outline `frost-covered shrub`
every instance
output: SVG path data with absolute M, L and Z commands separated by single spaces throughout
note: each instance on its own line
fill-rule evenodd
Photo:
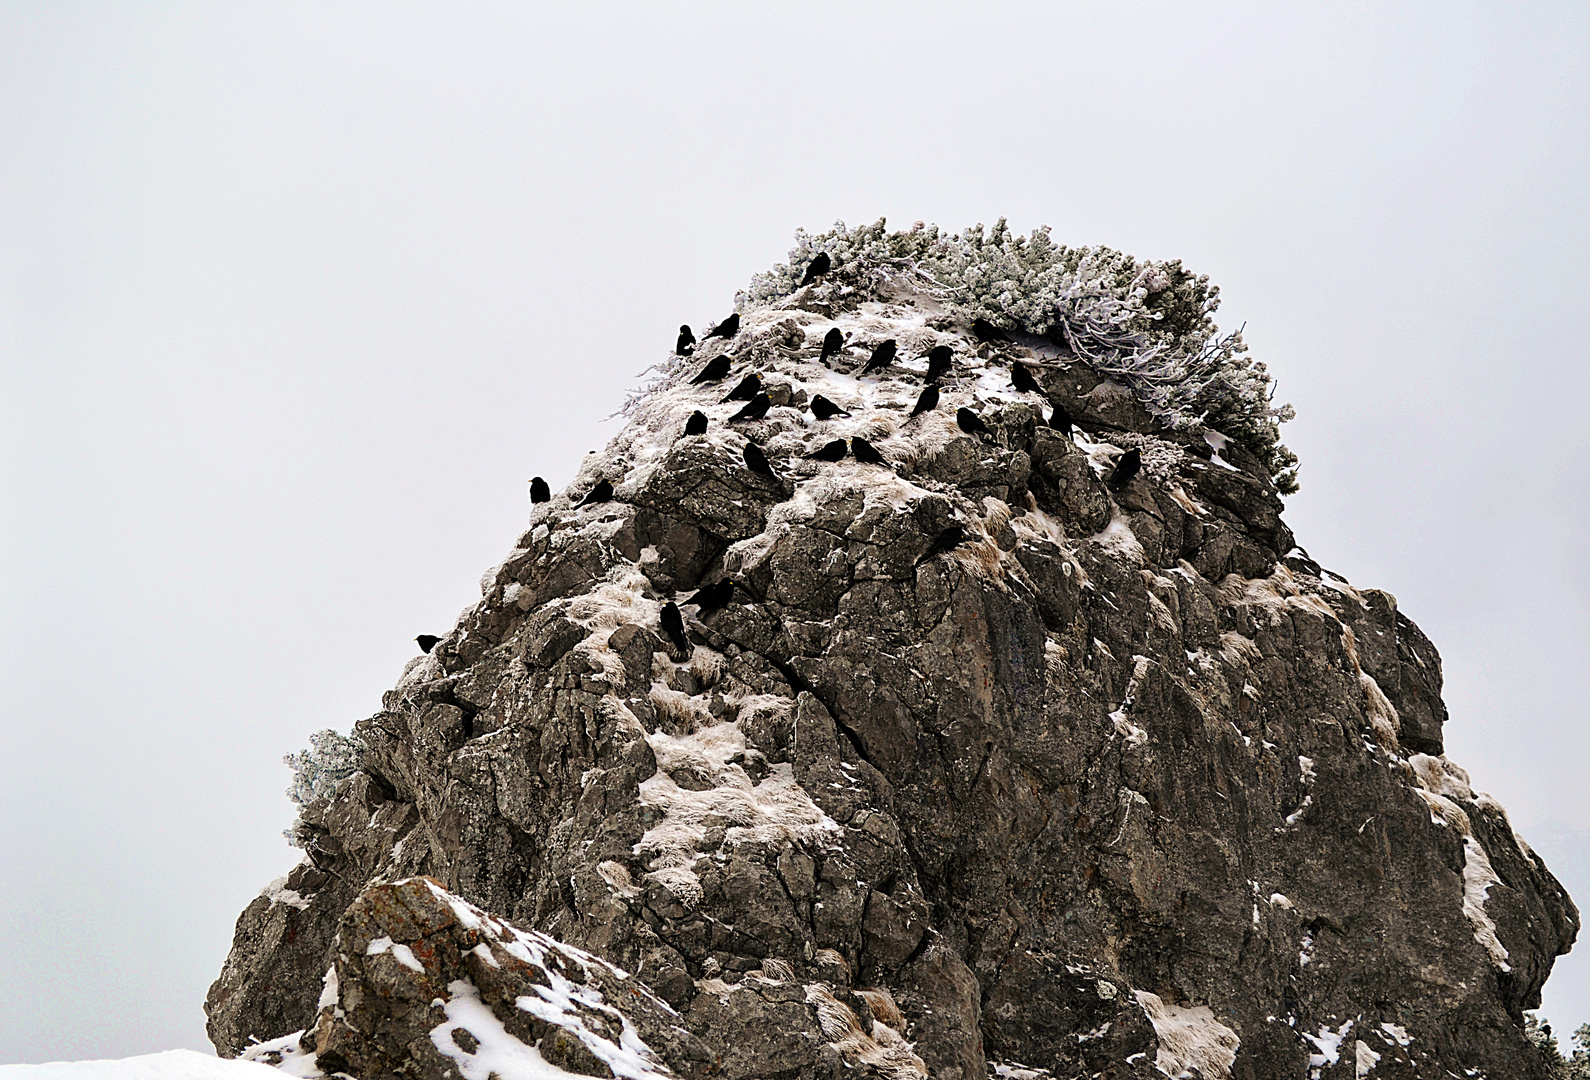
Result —
M 284 756 L 283 761 L 292 769 L 292 782 L 286 793 L 296 806 L 303 807 L 317 800 L 330 797 L 340 783 L 360 768 L 365 748 L 364 743 L 356 736 L 344 736 L 333 730 L 328 729 L 311 734 L 309 749 Z M 302 818 L 297 818 L 283 834 L 294 847 L 306 847 Z
M 1575 1048 L 1570 1057 L 1563 1054 L 1550 1025 L 1534 1013 L 1526 1013 L 1525 1036 L 1543 1055 L 1561 1080 L 1590 1080 L 1590 1024 L 1582 1024 L 1571 1037 Z
M 1063 342 L 1095 371 L 1128 387 L 1151 412 L 1179 430 L 1205 424 L 1222 432 L 1262 459 L 1281 492 L 1296 492 L 1297 457 L 1280 442 L 1279 425 L 1294 416 L 1291 406 L 1273 404 L 1275 386 L 1264 364 L 1250 359 L 1240 330 L 1221 335 L 1213 319 L 1220 293 L 1207 277 L 1186 272 L 1179 261 L 1144 261 L 1108 248 L 1070 248 L 1052 243 L 1047 226 L 1023 238 L 1011 232 L 1003 218 L 989 231 L 980 224 L 956 236 L 918 222 L 911 230 L 889 232 L 883 220 L 853 229 L 841 223 L 821 235 L 798 231 L 788 262 L 756 276 L 736 300 L 739 309 L 765 308 L 794 292 L 806 267 L 823 250 L 833 263 L 825 282 L 864 292 L 894 279 L 931 293 L 969 319 L 983 317 L 995 325 Z

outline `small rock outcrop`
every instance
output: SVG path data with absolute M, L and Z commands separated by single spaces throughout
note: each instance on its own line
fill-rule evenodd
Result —
M 636 1053 L 626 1066 L 690 1076 L 807 1078 L 866 1068 L 892 1077 L 1081 1076 L 1321 1077 L 1548 1076 L 1521 1028 L 1552 966 L 1578 932 L 1578 911 L 1541 861 L 1443 751 L 1440 658 L 1388 593 L 1349 586 L 1296 548 L 1267 465 L 1217 431 L 1165 423 L 1056 336 L 979 341 L 969 318 L 908 281 L 851 277 L 838 259 L 829 274 L 783 299 L 745 310 L 734 338 L 708 340 L 563 493 L 533 507 L 528 527 L 452 632 L 411 666 L 357 733 L 367 747 L 362 770 L 302 815 L 310 859 L 242 914 L 232 952 L 206 1003 L 212 1039 L 224 1055 L 299 1031 L 325 1067 L 358 1077 L 433 1076 L 489 1037 L 458 1017 L 484 1015 L 567 1072 L 621 1075 L 592 1039 Z M 761 376 L 766 415 L 729 426 L 723 387 L 688 380 L 718 354 Z M 894 366 L 859 378 L 867 348 L 821 363 L 823 337 L 836 326 L 858 343 L 899 342 Z M 954 352 L 938 409 L 911 417 L 934 345 Z M 812 460 L 818 446 L 861 436 L 887 464 Z M 696 589 L 729 578 L 733 599 L 708 613 L 687 604 Z M 667 603 L 685 608 L 685 649 L 659 627 Z M 1019 359 L 1039 378 L 1042 395 L 1013 389 L 1009 365 Z M 819 422 L 804 407 L 819 393 L 850 413 Z M 567 1022 L 522 1005 L 564 994 Z M 1143 463 L 1129 481 L 1107 482 L 1128 449 Z M 746 468 L 745 443 L 758 444 L 774 475 Z M 612 501 L 577 506 L 600 480 L 614 485 Z M 932 544 L 957 524 L 967 541 L 939 554 Z M 956 409 L 977 412 L 988 434 L 962 431 Z M 1044 424 L 1055 405 L 1077 425 L 1070 434 Z M 682 433 L 695 410 L 711 418 L 706 434 Z M 320 1006 L 328 968 L 338 991 Z

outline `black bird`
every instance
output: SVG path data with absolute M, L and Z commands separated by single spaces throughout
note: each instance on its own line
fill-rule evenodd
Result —
M 675 351 L 678 356 L 688 356 L 693 352 L 696 340 L 689 325 L 681 325 Z
M 551 495 L 548 485 L 544 479 L 538 476 L 530 479 L 530 501 L 534 504 L 550 501 Z
M 598 482 L 576 506 L 581 507 L 594 504 L 607 502 L 611 500 L 614 494 L 614 488 L 611 482 L 603 480 Z
M 807 267 L 800 284 L 804 286 L 810 283 L 818 277 L 827 273 L 831 268 L 831 260 L 827 252 L 820 252 Z
M 987 320 L 980 317 L 973 321 L 972 331 L 979 340 L 986 342 L 1005 342 L 1009 341 L 1008 335 L 1004 331 Z
M 959 524 L 954 524 L 943 530 L 933 542 L 928 550 L 915 565 L 919 566 L 938 555 L 948 552 L 968 541 L 964 527 Z
M 677 604 L 671 601 L 662 607 L 659 620 L 661 628 L 672 642 L 679 653 L 690 653 L 692 649 L 686 634 L 682 615 Z
M 738 331 L 740 323 L 740 316 L 737 312 L 732 314 L 707 333 L 706 339 L 717 337 L 728 339 L 733 337 Z
M 698 410 L 689 415 L 684 431 L 685 436 L 703 435 L 708 429 L 708 417 L 702 412 Z
M 929 363 L 926 378 L 930 381 L 937 380 L 951 369 L 953 354 L 953 349 L 947 345 L 937 345 L 927 355 Z
M 921 393 L 910 415 L 912 417 L 935 410 L 939 404 L 940 392 L 938 385 L 928 385 Z
M 1011 379 L 1013 387 L 1019 392 L 1044 395 L 1042 388 L 1028 368 L 1020 362 L 1012 362 Z
M 1142 463 L 1140 451 L 1135 448 L 1128 450 L 1118 459 L 1109 481 L 1109 486 L 1116 491 L 1123 490 L 1133 477 L 1140 471 Z
M 731 362 L 728 354 L 721 354 L 708 362 L 697 376 L 691 380 L 691 385 L 696 385 L 708 382 L 715 382 L 721 380 L 728 374 Z
M 894 361 L 897 351 L 897 342 L 891 338 L 884 341 L 875 347 L 871 357 L 864 366 L 862 370 L 863 374 L 872 372 L 888 366 Z
M 759 375 L 753 373 L 746 376 L 721 402 L 726 403 L 732 401 L 748 401 L 755 397 L 761 390 L 761 381 Z
M 424 654 L 429 654 L 442 638 L 433 635 L 424 634 L 416 636 L 415 640 Z
M 844 346 L 844 336 L 838 327 L 829 329 L 823 340 L 820 362 L 826 364 L 829 357 L 838 354 Z
M 753 472 L 767 477 L 776 481 L 780 479 L 763 452 L 756 444 L 747 441 L 743 450 L 743 457 L 748 468 Z
M 1073 428 L 1073 421 L 1070 415 L 1064 408 L 1057 404 L 1054 409 L 1048 421 L 1048 425 L 1052 428 L 1060 431 L 1066 435 L 1071 435 Z
M 826 421 L 835 416 L 850 416 L 849 412 L 843 409 L 819 393 L 811 399 L 809 407 L 816 418 L 821 421 Z
M 957 410 L 956 417 L 957 426 L 964 432 L 976 436 L 992 436 L 991 432 L 977 414 L 968 408 L 962 407 Z
M 766 393 L 758 393 L 743 407 L 735 414 L 728 419 L 730 423 L 745 420 L 755 420 L 760 419 L 766 415 L 771 405 L 769 397 Z
M 846 441 L 842 439 L 838 439 L 829 442 L 808 456 L 809 459 L 827 462 L 836 462 L 841 460 L 846 456 L 848 449 Z
M 859 462 L 876 465 L 888 466 L 888 462 L 878 450 L 868 441 L 860 437 L 853 437 L 851 441 L 852 453 Z
M 684 603 L 698 606 L 701 615 L 704 616 L 727 605 L 733 599 L 734 583 L 733 578 L 726 578 L 700 589 Z

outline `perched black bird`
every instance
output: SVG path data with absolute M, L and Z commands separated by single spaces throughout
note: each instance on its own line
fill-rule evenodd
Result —
M 696 385 L 708 382 L 715 382 L 721 380 L 728 374 L 731 362 L 728 354 L 721 354 L 708 362 L 697 376 L 691 380 L 691 385 Z
M 1011 379 L 1013 386 L 1018 392 L 1044 394 L 1042 388 L 1028 368 L 1020 362 L 1012 362 Z
M 660 627 L 669 638 L 678 652 L 687 653 L 693 651 L 686 635 L 682 615 L 677 604 L 671 601 L 662 607 L 659 619 Z
M 820 362 L 826 364 L 829 357 L 838 354 L 844 346 L 844 335 L 837 326 L 829 330 L 823 340 Z
M 1140 451 L 1135 448 L 1128 450 L 1118 459 L 1109 481 L 1109 486 L 1116 491 L 1123 490 L 1133 477 L 1140 471 L 1142 463 Z
M 544 479 L 538 476 L 530 479 L 530 501 L 534 504 L 550 501 L 551 495 L 548 485 Z
M 954 524 L 943 530 L 933 542 L 928 550 L 917 562 L 918 567 L 938 555 L 945 553 L 967 542 L 968 538 L 962 525 Z
M 689 415 L 684 431 L 685 436 L 703 435 L 708 429 L 708 417 L 702 412 L 698 410 Z
M 947 345 L 937 345 L 927 355 L 929 363 L 926 378 L 930 381 L 937 380 L 951 369 L 953 354 L 953 349 Z
M 579 507 L 611 501 L 614 494 L 614 488 L 611 482 L 604 480 L 597 483 L 577 505 Z
M 771 405 L 769 397 L 766 393 L 758 393 L 735 414 L 728 419 L 730 423 L 745 420 L 755 420 L 760 419 L 766 415 Z
M 897 342 L 891 338 L 884 341 L 875 347 L 871 357 L 863 367 L 862 373 L 868 373 L 879 370 L 890 365 L 894 361 L 897 351 Z
M 1052 428 L 1060 431 L 1066 435 L 1071 435 L 1073 428 L 1073 420 L 1067 411 L 1057 403 L 1048 421 L 1048 425 Z
M 694 350 L 696 340 L 689 325 L 681 325 L 675 351 L 678 356 L 689 356 Z
M 987 320 L 980 317 L 973 321 L 972 331 L 979 340 L 986 342 L 1009 342 L 1009 337 L 1004 331 Z
M 811 459 L 827 462 L 836 462 L 842 460 L 848 452 L 848 446 L 845 440 L 838 439 L 829 442 L 807 457 Z
M 759 375 L 753 373 L 748 375 L 726 396 L 722 400 L 723 404 L 734 400 L 748 401 L 755 397 L 761 390 L 761 381 Z
M 433 635 L 424 634 L 416 636 L 415 640 L 424 654 L 429 654 L 438 643 L 440 642 L 441 638 Z
M 826 421 L 835 416 L 850 416 L 849 412 L 843 409 L 819 393 L 811 399 L 809 406 L 815 417 L 821 421 Z
M 956 417 L 957 426 L 964 432 L 976 436 L 991 436 L 991 432 L 977 414 L 968 408 L 962 407 L 957 410 Z
M 852 453 L 859 462 L 867 464 L 888 466 L 888 462 L 878 450 L 868 441 L 860 437 L 853 437 L 851 441 Z
M 807 267 L 800 284 L 804 286 L 810 283 L 818 277 L 827 273 L 831 268 L 831 260 L 827 252 L 820 252 Z
M 743 449 L 743 457 L 748 468 L 753 472 L 767 477 L 776 481 L 780 479 L 763 452 L 755 443 L 747 442 Z
M 938 385 L 928 385 L 921 393 L 910 415 L 912 417 L 935 410 L 939 404 L 940 392 Z
M 734 588 L 733 578 L 724 578 L 717 582 L 700 589 L 686 601 L 686 605 L 697 605 L 702 616 L 722 608 L 732 601 Z
M 717 337 L 728 339 L 733 337 L 738 331 L 740 323 L 740 313 L 733 313 L 707 333 L 706 339 Z

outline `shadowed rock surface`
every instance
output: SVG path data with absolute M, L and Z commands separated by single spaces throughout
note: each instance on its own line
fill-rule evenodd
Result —
M 363 771 L 303 814 L 313 860 L 242 913 L 233 950 L 205 1005 L 221 1053 L 316 1025 L 323 976 L 350 947 L 367 887 L 423 874 L 493 915 L 617 964 L 678 1014 L 680 1053 L 649 1043 L 675 1072 L 737 1078 L 829 1076 L 844 1068 L 981 1080 L 993 1065 L 1071 1076 L 1341 1077 L 1547 1076 L 1521 1029 L 1554 960 L 1576 936 L 1578 913 L 1557 881 L 1443 751 L 1440 657 L 1389 594 L 1332 580 L 1296 549 L 1264 465 L 1216 434 L 1164 430 L 1129 393 L 1043 340 L 978 343 L 966 322 L 914 292 L 858 292 L 838 267 L 797 299 L 747 313 L 729 347 L 770 396 L 767 416 L 729 430 L 719 392 L 676 382 L 641 401 L 629 426 L 561 493 L 537 507 L 509 557 L 482 580 L 484 596 L 355 729 L 368 746 Z M 956 346 L 940 409 L 906 423 L 928 362 L 904 359 L 874 379 L 838 375 L 817 364 L 823 337 L 836 323 L 859 340 L 897 338 L 903 357 Z M 658 626 L 659 608 L 727 575 L 739 582 L 731 604 L 687 625 L 693 652 L 670 656 Z M 1078 428 L 1074 439 L 1048 427 L 1002 373 L 1021 360 Z M 808 460 L 828 440 L 862 436 L 881 450 L 894 469 Z M 741 464 L 752 437 L 784 481 L 773 485 Z M 853 414 L 819 424 L 800 408 L 819 392 Z M 970 542 L 920 563 L 935 538 L 958 522 Z M 1129 449 L 1143 468 L 1116 492 L 1103 480 Z M 614 501 L 577 509 L 572 497 L 607 477 Z M 956 408 L 976 411 L 992 434 L 978 440 L 955 426 Z M 715 421 L 704 436 L 677 437 L 697 408 Z M 356 1076 L 394 1075 L 391 1055 Z

